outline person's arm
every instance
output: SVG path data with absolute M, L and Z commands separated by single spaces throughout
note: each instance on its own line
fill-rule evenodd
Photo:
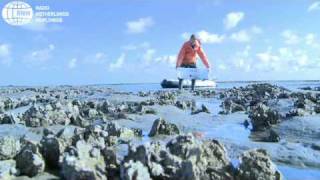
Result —
M 176 68 L 181 66 L 184 56 L 185 52 L 185 45 L 183 45 L 182 48 L 181 48 L 177 58 L 176 67 Z
M 202 48 L 203 47 L 199 47 L 197 51 L 197 53 L 201 59 L 204 65 L 208 68 L 210 68 L 209 62 L 207 57 L 205 53 Z

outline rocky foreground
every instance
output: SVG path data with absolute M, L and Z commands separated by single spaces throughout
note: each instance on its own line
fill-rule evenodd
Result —
M 203 119 L 202 123 L 211 122 L 212 117 L 210 109 L 207 105 L 196 101 L 200 99 L 205 100 L 218 99 L 221 103 L 220 116 L 241 112 L 248 117 L 243 119 L 241 126 L 249 129 L 251 142 L 265 142 L 280 143 L 283 132 L 279 130 L 280 124 L 291 121 L 294 117 L 310 116 L 320 114 L 320 93 L 307 91 L 292 92 L 284 88 L 267 84 L 260 84 L 243 87 L 216 91 L 212 90 L 198 90 L 194 92 L 162 91 L 133 93 L 119 92 L 105 87 L 87 86 L 77 87 L 69 86 L 26 88 L 22 87 L 7 87 L 0 90 L 0 159 L 0 179 L 69 179 L 73 180 L 84 179 L 180 179 L 254 180 L 258 179 L 275 180 L 283 179 L 283 176 L 271 159 L 284 163 L 289 163 L 292 153 L 287 156 L 269 156 L 269 149 L 259 148 L 239 148 L 230 143 L 227 149 L 223 142 L 218 139 L 206 138 L 203 132 L 190 130 L 187 118 L 183 121 L 176 122 L 166 119 L 169 111 L 173 109 L 177 116 L 173 115 L 172 119 L 183 117 L 199 120 Z M 304 147 L 310 147 L 315 157 L 320 157 L 320 144 L 316 141 L 303 142 Z M 316 160 L 305 161 L 298 155 L 292 157 L 300 158 L 295 165 L 302 163 L 306 166 L 317 167 L 320 163 Z M 233 150 L 241 152 L 236 154 L 239 160 L 239 164 L 232 163 L 230 154 L 234 154 Z M 153 118 L 147 131 L 143 124 L 150 124 L 149 118 Z

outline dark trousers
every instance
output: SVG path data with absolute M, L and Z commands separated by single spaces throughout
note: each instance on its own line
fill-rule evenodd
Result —
M 179 67 L 186 68 L 196 68 L 196 64 L 183 64 Z M 182 89 L 183 79 L 180 79 L 179 77 L 179 90 L 181 90 Z M 195 88 L 195 81 L 197 80 L 193 79 L 192 80 L 191 79 L 192 83 L 191 89 L 194 90 Z

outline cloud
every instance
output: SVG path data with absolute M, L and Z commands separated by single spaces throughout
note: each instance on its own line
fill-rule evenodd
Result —
M 231 34 L 230 38 L 235 41 L 240 42 L 247 42 L 251 41 L 251 37 L 247 31 L 245 30 L 241 30 L 241 31 L 234 33 Z
M 83 63 L 88 64 L 94 65 L 99 64 L 97 65 L 102 64 L 106 63 L 107 59 L 107 55 L 105 53 L 101 52 L 96 52 L 96 53 L 89 55 L 86 57 L 85 58 L 83 61 Z
M 6 57 L 10 55 L 10 48 L 8 44 L 0 44 L 0 57 Z
M 163 65 L 168 65 L 170 67 L 175 67 L 176 63 L 176 57 L 177 59 L 176 55 L 162 55 L 164 56 L 160 56 L 156 58 L 155 57 L 155 62 L 165 64 Z
M 95 54 L 95 59 L 100 60 L 105 58 L 107 56 L 103 53 L 99 52 Z
M 290 68 L 290 67 L 299 66 L 298 63 L 298 58 L 292 59 L 288 60 L 284 58 L 284 54 L 290 54 L 291 52 L 292 51 L 284 48 L 279 49 L 279 51 L 272 51 L 273 47 L 268 47 L 268 49 L 262 52 L 256 53 L 257 52 L 252 52 L 251 47 L 252 46 L 247 46 L 241 51 L 239 51 L 235 53 L 231 57 L 232 62 L 233 63 L 228 66 L 228 70 L 230 68 L 235 68 L 232 70 L 239 70 L 245 72 L 250 72 L 259 74 L 261 72 L 289 72 Z
M 260 27 L 256 26 L 254 26 L 250 29 L 252 33 L 257 34 L 261 34 L 263 31 Z
M 250 56 L 251 46 L 247 45 L 245 48 L 240 54 L 242 57 L 246 57 L 246 58 Z
M 42 64 L 52 58 L 52 53 L 55 49 L 55 46 L 53 44 L 49 44 L 48 47 L 47 47 L 43 49 L 33 51 L 27 55 L 25 59 L 24 60 L 25 63 L 32 65 L 37 65 Z
M 308 12 L 319 10 L 320 10 L 320 1 L 317 1 L 313 3 L 308 7 Z
M 223 42 L 224 38 L 224 36 L 223 35 L 213 34 L 210 33 L 204 30 L 197 32 L 197 35 L 199 39 L 200 39 L 202 43 L 206 43 L 210 44 L 219 43 Z
M 213 33 L 211 33 L 205 30 L 202 30 L 195 33 L 197 37 L 201 40 L 202 43 L 207 44 L 216 44 L 224 42 L 226 38 L 227 37 L 237 42 L 247 42 L 251 41 L 253 35 L 257 35 L 262 33 L 263 31 L 260 27 L 256 26 L 252 26 L 252 27 L 247 29 L 232 33 L 229 37 L 225 35 L 221 35 Z M 181 38 L 185 39 L 183 40 L 187 40 L 190 38 L 191 34 L 192 33 L 186 32 L 185 32 L 181 34 Z
M 226 72 L 240 71 L 241 72 L 249 72 L 255 74 L 259 74 L 268 73 L 266 77 L 275 75 L 277 73 L 281 74 L 286 73 L 298 73 L 310 72 L 320 68 L 320 59 L 317 52 L 319 51 L 319 49 L 313 48 L 308 48 L 308 46 L 287 46 L 273 49 L 273 47 L 269 47 L 264 51 L 256 51 L 256 49 L 251 49 L 251 46 L 247 46 L 246 48 L 230 54 L 229 58 L 221 62 L 217 62 L 217 69 L 223 71 L 226 67 Z M 304 38 L 306 44 L 312 44 L 318 41 L 316 34 L 308 33 Z M 258 46 L 257 49 L 261 49 Z M 220 64 L 224 64 L 221 67 Z M 284 77 L 283 75 L 278 77 Z
M 8 44 L 0 44 L 0 60 L 1 64 L 9 66 L 9 64 L 10 66 L 12 62 L 11 55 L 10 45 Z
M 307 45 L 311 45 L 315 43 L 316 39 L 316 38 L 315 34 L 310 33 L 306 35 L 305 40 Z
M 298 44 L 300 42 L 300 38 L 297 34 L 290 30 L 286 30 L 281 33 L 283 34 L 281 34 L 284 39 L 285 44 L 292 45 Z
M 274 71 L 280 72 L 282 71 L 287 72 L 290 65 L 290 60 L 287 60 L 284 56 L 289 54 L 290 52 L 285 48 L 281 48 L 277 51 L 272 51 L 273 47 L 268 47 L 268 49 L 266 51 L 258 53 L 256 53 L 256 58 L 260 61 L 256 61 L 254 67 L 255 71 L 272 72 L 270 71 L 276 72 Z
M 204 30 L 201 30 L 196 33 L 197 38 L 199 38 L 201 42 L 201 43 L 206 44 L 215 44 L 222 43 L 224 41 L 225 37 L 224 35 L 219 35 L 214 33 L 210 33 Z M 181 34 L 181 36 L 184 40 L 188 40 L 190 38 L 191 34 L 192 33 L 186 32 L 185 32 Z
M 122 53 L 118 59 L 114 62 L 109 65 L 109 70 L 112 70 L 110 71 L 121 68 L 123 66 L 126 55 L 127 54 Z
M 246 72 L 268 72 L 272 70 L 278 70 L 280 66 L 278 65 L 282 62 L 278 61 L 281 59 L 278 56 L 272 53 L 272 47 L 270 47 L 265 51 L 260 53 L 256 53 L 254 58 L 252 57 L 250 53 L 251 49 L 251 46 L 247 46 L 243 51 L 238 51 L 235 55 L 234 61 L 233 61 L 235 68 L 239 69 Z M 255 60 L 258 59 L 259 61 Z
M 268 63 L 273 61 L 277 61 L 281 59 L 278 56 L 271 54 L 271 48 L 269 48 L 268 51 L 260 53 L 257 53 L 256 56 L 258 59 L 259 60 L 264 63 Z
M 281 47 L 281 49 L 280 47 L 278 51 L 280 56 L 283 57 L 288 57 L 292 58 L 293 56 L 293 55 L 289 48 L 285 47 Z
M 242 43 L 246 42 L 250 42 L 252 39 L 253 35 L 257 35 L 262 33 L 263 31 L 260 27 L 256 26 L 254 26 L 248 29 L 242 30 L 241 30 L 237 32 L 233 33 L 230 35 L 230 39 L 235 41 L 238 42 L 242 42 Z
M 76 67 L 77 63 L 78 60 L 75 58 L 74 58 L 70 60 L 68 64 L 68 68 L 73 69 Z
M 251 46 L 248 45 L 241 51 L 236 52 L 234 56 L 232 58 L 232 62 L 231 66 L 232 66 L 237 69 L 243 70 L 243 71 L 247 72 L 251 71 L 252 67 L 252 61 L 250 57 Z M 224 68 L 223 66 L 222 69 Z M 221 70 L 221 67 L 220 68 Z M 227 70 L 227 67 L 226 68 Z
M 308 64 L 309 58 L 307 54 L 302 54 L 302 56 L 301 54 L 297 60 L 297 64 L 300 66 L 306 66 Z
M 284 30 L 281 34 L 284 40 L 284 43 L 288 45 L 296 45 L 304 43 L 310 47 L 315 48 L 320 48 L 320 45 L 319 40 L 317 35 L 313 33 L 308 33 L 304 35 L 305 34 L 299 34 L 291 30 Z
M 320 49 L 320 45 L 319 40 L 317 37 L 318 36 L 312 33 L 308 33 L 305 37 L 305 41 L 306 45 L 310 46 L 314 48 Z
M 247 72 L 251 71 L 252 67 L 251 68 L 251 63 L 247 61 L 250 59 L 236 59 L 238 60 L 234 61 L 234 65 L 238 68 L 244 70 L 246 72 Z
M 150 69 L 150 66 L 153 70 L 153 67 L 158 68 L 160 64 L 160 66 L 172 67 L 175 67 L 176 59 L 176 55 L 166 55 L 156 56 L 156 50 L 152 48 L 148 48 L 150 49 L 146 49 L 144 53 L 142 55 L 142 61 L 139 66 L 140 67 L 144 68 L 146 67 Z
M 154 71 L 159 68 L 162 67 L 166 68 L 171 67 L 175 67 L 176 60 L 176 56 L 174 55 L 161 55 L 159 56 L 155 53 L 157 53 L 157 50 L 153 48 L 148 44 L 148 47 L 142 46 L 144 48 L 140 48 L 139 50 L 133 52 L 136 53 L 139 62 L 136 61 L 136 62 L 128 64 L 128 66 L 134 67 L 136 69 L 140 69 L 140 70 L 145 72 Z
M 307 70 L 318 68 L 320 67 L 319 59 L 316 58 L 316 54 L 313 58 L 312 56 L 313 52 L 309 49 L 307 50 L 303 50 L 295 48 L 289 47 L 283 47 L 279 48 L 277 52 L 272 52 L 272 48 L 270 46 L 267 51 L 262 53 L 259 53 L 255 56 L 259 59 L 261 63 L 256 63 L 255 67 L 256 67 L 257 70 L 272 71 L 285 72 L 295 72 L 299 71 L 301 72 Z
M 136 34 L 145 32 L 146 30 L 154 25 L 154 20 L 150 17 L 144 17 L 146 18 L 141 18 L 137 20 L 133 21 L 130 21 L 126 23 L 127 28 L 127 32 L 129 33 Z
M 243 12 L 232 12 L 226 15 L 228 16 L 225 17 L 223 22 L 226 29 L 229 30 L 236 27 L 239 23 L 241 21 L 244 19 L 245 15 Z
M 145 53 L 143 55 L 143 59 L 146 63 L 150 63 L 148 62 L 152 61 L 153 58 L 156 51 L 155 49 L 147 49 Z

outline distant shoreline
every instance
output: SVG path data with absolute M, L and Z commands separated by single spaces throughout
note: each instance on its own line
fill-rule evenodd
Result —
M 234 81 L 215 81 L 218 83 L 247 83 L 264 82 L 300 82 L 298 81 L 305 82 L 320 82 L 320 80 L 238 80 Z M 160 84 L 157 82 L 158 83 L 154 82 L 148 82 L 144 83 L 119 83 L 103 84 L 89 84 L 93 86 L 106 85 L 134 85 L 151 84 Z
M 76 84 L 72 85 L 68 84 L 60 84 L 42 85 L 0 85 L 0 88 L 11 87 L 44 87 L 49 86 L 47 87 L 54 86 L 112 86 L 131 85 L 136 85 L 155 84 L 160 84 L 160 82 L 146 82 L 142 83 L 142 82 L 140 83 L 113 83 L 107 84 L 109 83 L 103 84 Z M 280 82 L 319 82 L 320 84 L 320 80 L 237 80 L 233 81 L 215 81 L 218 83 L 263 83 Z

